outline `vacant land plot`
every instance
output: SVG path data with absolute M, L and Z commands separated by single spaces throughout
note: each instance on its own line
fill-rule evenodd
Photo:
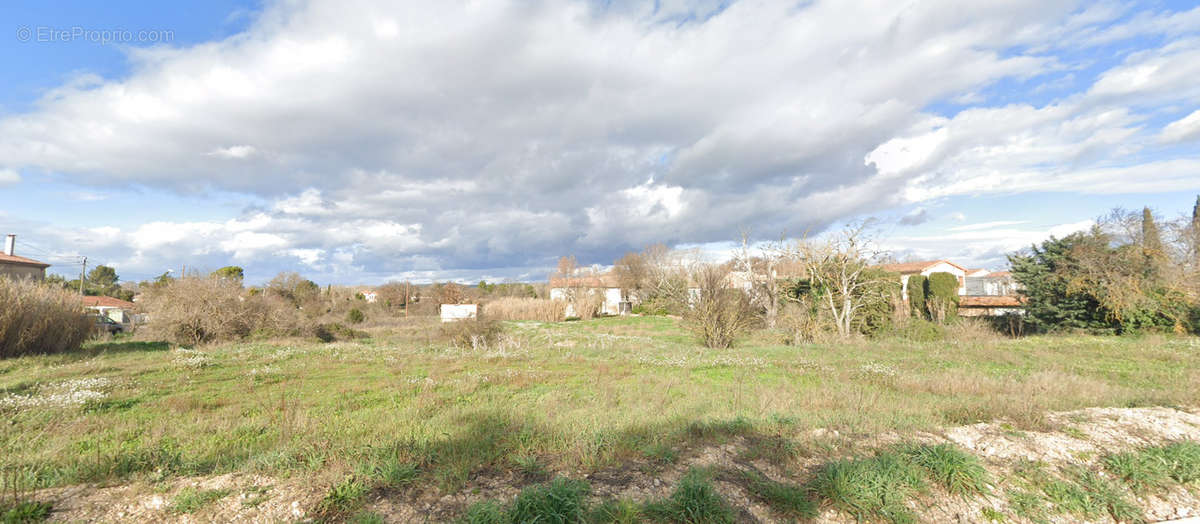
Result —
M 1073 514 L 1038 489 L 1049 479 L 1078 477 L 1028 467 L 1015 504 L 981 475 L 948 473 L 926 462 L 940 459 L 973 472 L 974 457 L 989 455 L 968 437 L 948 439 L 966 458 L 936 447 L 931 435 L 946 441 L 944 429 L 987 421 L 1010 437 L 1084 431 L 1056 412 L 1095 407 L 1171 407 L 1189 424 L 1189 408 L 1200 404 L 1200 340 L 1188 338 L 1035 337 L 1018 340 L 971 338 L 938 342 L 872 341 L 840 345 L 787 346 L 765 331 L 729 350 L 701 349 L 667 318 L 648 317 L 551 324 L 508 323 L 498 341 L 466 347 L 438 341 L 436 323 L 421 319 L 371 332 L 371 338 L 326 344 L 297 338 L 180 349 L 153 342 L 95 342 L 81 353 L 0 360 L 0 446 L 5 477 L 25 490 L 61 495 L 77 484 L 138 485 L 160 493 L 162 515 L 203 512 L 234 496 L 249 508 L 289 501 L 286 515 L 341 519 L 369 507 L 383 516 L 444 520 L 468 516 L 482 522 L 509 519 L 524 506 L 505 506 L 518 488 L 562 476 L 592 484 L 551 483 L 539 488 L 598 499 L 580 505 L 595 520 L 677 520 L 687 501 L 672 499 L 675 486 L 704 506 L 705 488 L 737 485 L 748 498 L 728 511 L 732 520 L 808 518 L 824 512 L 905 521 L 904 501 L 932 489 L 977 491 L 996 516 L 1019 514 L 1018 503 L 1039 504 L 1036 515 Z M 867 475 L 877 466 L 898 470 L 896 507 L 867 508 L 839 499 L 839 474 Z M 663 496 L 621 489 L 639 476 L 662 481 Z M 1099 501 L 1084 509 L 1117 518 L 1135 510 Z M 1079 461 L 1103 466 L 1108 448 L 1090 449 Z M 1157 470 L 1162 489 L 1195 483 Z M 218 476 L 246 480 L 236 487 L 205 484 Z M 525 496 L 530 505 L 539 496 L 562 499 L 549 491 Z M 492 495 L 501 497 L 488 506 L 467 507 Z M 305 496 L 284 495 L 282 486 L 292 486 Z M 978 507 L 968 520 L 986 520 Z M 1182 442 L 1195 433 L 1173 433 Z

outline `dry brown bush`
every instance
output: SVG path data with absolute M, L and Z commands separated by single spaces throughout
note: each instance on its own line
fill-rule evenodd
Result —
M 78 349 L 91 333 L 93 328 L 92 321 L 85 316 L 79 296 L 63 289 L 28 280 L 16 280 L 0 277 L 0 359 L 32 354 L 53 354 Z
M 566 304 L 562 301 L 543 299 L 507 297 L 494 300 L 484 304 L 482 315 L 491 320 L 525 320 L 547 322 L 555 322 L 563 320 L 565 316 Z
M 946 327 L 946 335 L 948 339 L 961 343 L 987 343 L 996 342 L 1004 338 L 1001 333 L 992 327 L 986 319 L 961 317 L 955 322 L 949 323 Z
M 590 320 L 599 314 L 604 302 L 604 296 L 599 292 L 589 289 L 585 289 L 577 292 L 569 302 L 572 307 L 575 316 L 582 320 Z
M 750 329 L 754 323 L 755 315 L 748 298 L 741 290 L 725 288 L 727 271 L 717 266 L 705 266 L 698 270 L 693 277 L 700 289 L 683 315 L 684 326 L 701 340 L 709 348 L 727 348 L 731 346 L 735 338 Z
M 255 333 L 276 335 L 297 334 L 302 332 L 303 323 L 297 309 L 287 299 L 271 294 L 251 294 L 244 292 L 239 282 L 207 277 L 190 277 L 177 280 L 147 293 L 143 304 L 149 320 L 143 331 L 149 337 L 187 345 L 243 338 Z

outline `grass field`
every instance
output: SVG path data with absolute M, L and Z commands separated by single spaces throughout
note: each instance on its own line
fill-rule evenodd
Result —
M 904 433 L 989 420 L 1005 419 L 1016 429 L 1047 429 L 1046 412 L 1097 406 L 1196 406 L 1200 401 L 1200 341 L 1194 338 L 1034 337 L 1016 340 L 965 336 L 941 342 L 866 341 L 837 345 L 783 346 L 770 332 L 760 332 L 726 351 L 701 348 L 666 317 L 641 317 L 551 324 L 511 322 L 500 340 L 485 347 L 455 347 L 439 340 L 436 323 L 426 318 L 372 330 L 370 338 L 332 344 L 300 339 L 222 344 L 191 350 L 125 340 L 91 343 L 81 353 L 0 360 L 0 448 L 6 450 L 0 464 L 31 488 L 244 471 L 282 477 L 307 476 L 332 485 L 349 475 L 382 487 L 431 486 L 453 494 L 480 471 L 594 471 L 634 459 L 671 460 L 680 448 L 731 433 L 747 436 L 757 445 L 746 452 L 784 463 L 806 454 L 832 452 L 857 437 L 890 432 Z

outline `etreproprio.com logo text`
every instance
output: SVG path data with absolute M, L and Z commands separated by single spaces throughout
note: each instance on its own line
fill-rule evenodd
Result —
M 174 40 L 174 30 L 150 29 L 130 30 L 118 28 L 114 29 L 94 29 L 81 26 L 74 26 L 66 28 L 47 26 L 21 26 L 16 29 L 16 39 L 22 42 L 50 43 L 85 42 L 97 44 L 124 43 L 150 43 L 169 42 Z

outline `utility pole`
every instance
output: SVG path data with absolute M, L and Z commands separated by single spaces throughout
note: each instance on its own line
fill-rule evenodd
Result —
M 81 273 L 80 274 L 79 295 L 82 297 L 84 293 L 83 291 L 84 287 L 84 281 L 86 272 L 87 262 L 87 258 L 85 255 L 82 259 Z

